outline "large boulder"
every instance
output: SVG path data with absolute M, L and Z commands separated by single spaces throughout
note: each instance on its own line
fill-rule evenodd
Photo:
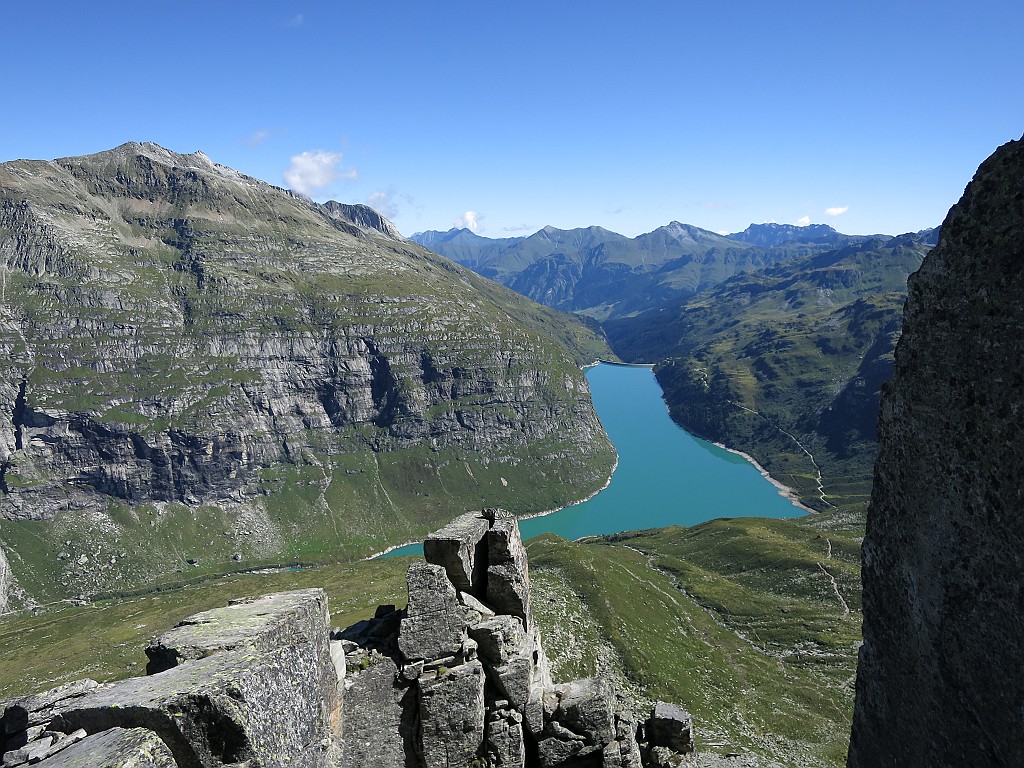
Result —
M 526 636 L 521 619 L 507 615 L 497 615 L 492 618 L 469 627 L 469 635 L 478 643 L 478 652 L 481 658 L 493 665 L 503 665 L 522 652 L 526 642 Z
M 611 765 L 622 765 L 618 758 L 619 746 L 616 740 L 614 691 L 606 680 L 594 677 L 555 686 L 544 697 L 545 727 L 537 745 L 542 768 L 553 768 L 595 753 L 601 753 L 603 763 L 605 757 L 614 757 L 617 761 Z M 606 751 L 608 745 L 613 745 L 612 750 Z
M 153 676 L 124 680 L 77 699 L 52 720 L 51 728 L 68 733 L 80 728 L 91 734 L 112 728 L 148 728 L 161 737 L 182 766 L 212 768 L 248 761 L 251 768 L 288 764 L 297 768 L 318 768 L 327 764 L 333 728 L 323 701 L 336 694 L 336 680 L 326 692 L 322 689 L 325 665 L 334 673 L 330 660 L 310 655 L 304 647 L 284 646 L 270 651 L 240 650 L 215 654 L 205 659 L 189 662 Z
M 517 521 L 509 517 L 505 517 L 493 512 L 495 518 L 487 535 L 488 549 L 486 601 L 496 612 L 519 617 L 528 631 L 533 627 L 530 606 L 530 592 L 527 553 L 522 541 Z
M 392 659 L 377 655 L 363 656 L 364 663 L 350 665 L 343 704 L 343 735 L 339 768 L 396 768 L 417 766 L 417 748 L 418 695 L 415 687 L 400 681 L 397 667 Z
M 409 661 L 445 658 L 457 654 L 466 638 L 466 608 L 459 602 L 456 590 L 447 577 L 445 570 L 442 566 L 419 562 L 410 566 L 407 574 L 408 604 L 406 616 L 402 619 L 398 644 L 402 654 Z
M 322 589 L 308 589 L 233 600 L 227 606 L 195 614 L 183 620 L 173 629 L 153 641 L 146 650 L 149 661 L 146 673 L 155 674 L 187 661 L 205 658 L 215 653 L 243 648 L 268 650 L 287 645 L 300 645 L 318 655 L 325 654 L 329 630 L 329 618 L 326 595 Z
M 544 725 L 544 694 L 552 685 L 548 661 L 542 645 L 539 628 L 535 626 L 525 639 L 520 649 L 503 664 L 491 664 L 488 668 L 491 679 L 500 697 L 507 700 L 511 708 L 521 713 L 525 725 L 533 735 L 539 734 Z
M 485 537 L 489 528 L 489 521 L 479 513 L 471 512 L 461 516 L 439 530 L 428 535 L 424 542 L 424 557 L 427 562 L 444 567 L 450 581 L 458 590 L 482 597 L 484 593 L 487 564 L 487 545 Z
M 694 751 L 692 725 L 692 716 L 684 709 L 676 705 L 664 702 L 658 702 L 653 709 L 650 716 L 645 724 L 644 731 L 648 744 L 652 747 L 664 747 L 680 754 L 684 754 Z
M 170 750 L 154 732 L 143 728 L 114 728 L 98 733 L 57 752 L 35 764 L 47 768 L 180 768 Z
M 90 679 L 84 679 L 61 685 L 47 691 L 13 699 L 5 703 L 0 720 L 0 741 L 5 741 L 14 736 L 25 733 L 29 729 L 45 725 L 64 709 L 74 705 L 75 701 L 99 688 L 99 683 Z
M 502 709 L 492 709 L 488 715 L 486 729 L 485 752 L 489 765 L 499 768 L 525 768 L 527 761 L 526 747 L 521 715 L 514 710 Z
M 424 768 L 449 768 L 467 766 L 481 755 L 484 738 L 485 690 L 485 672 L 478 660 L 449 669 L 441 668 L 432 679 L 421 678 L 419 682 L 419 705 L 422 755 Z

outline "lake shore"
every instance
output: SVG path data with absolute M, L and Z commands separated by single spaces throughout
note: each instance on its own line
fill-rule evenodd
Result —
M 714 518 L 751 516 L 766 517 L 797 517 L 817 511 L 801 502 L 795 491 L 776 479 L 748 453 L 693 434 L 672 419 L 659 383 L 650 372 L 652 365 L 604 363 L 603 372 L 590 365 L 586 376 L 595 390 L 595 406 L 606 409 L 602 421 L 615 447 L 615 463 L 602 486 L 580 499 L 556 508 L 517 516 L 520 522 L 555 516 L 554 520 L 525 526 L 524 539 L 549 530 L 571 540 L 588 535 L 602 535 L 626 528 L 656 528 L 668 525 L 693 525 Z M 419 540 L 391 546 L 367 559 L 389 555 L 399 548 L 420 545 Z M 585 510 L 573 509 L 586 504 Z M 627 460 L 623 471 L 623 454 Z
M 587 502 L 609 487 L 610 483 L 619 464 L 618 452 L 616 454 L 615 461 L 608 477 L 602 486 L 584 498 L 568 503 L 564 506 L 530 514 L 515 516 L 518 521 L 528 520 L 547 516 L 577 505 Z M 407 546 L 421 544 L 423 539 L 419 539 L 391 546 L 380 552 L 362 558 L 363 561 L 375 559 Z
M 812 514 L 818 514 L 818 511 L 802 503 L 794 490 L 774 478 L 754 457 L 747 453 L 727 446 L 719 442 L 708 440 L 714 446 L 743 458 L 756 468 L 764 478 L 776 488 L 781 496 L 791 502 L 794 506 Z

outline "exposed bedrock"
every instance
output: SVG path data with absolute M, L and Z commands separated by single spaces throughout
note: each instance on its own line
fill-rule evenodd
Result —
M 5 553 L 2 547 L 0 547 L 0 615 L 6 611 L 13 582 L 13 578 L 9 564 Z
M 408 519 L 419 523 L 438 512 L 427 500 L 441 488 L 440 471 L 451 463 L 504 466 L 502 476 L 466 475 L 468 481 L 518 493 L 517 481 L 530 470 L 566 502 L 591 492 L 606 479 L 614 455 L 594 411 L 580 364 L 605 345 L 576 321 L 523 299 L 401 237 L 391 224 L 366 206 L 320 205 L 213 163 L 203 153 L 177 154 L 151 143 L 132 143 L 91 156 L 0 164 L 0 520 L 62 519 L 74 530 L 108 513 L 127 526 L 118 510 L 156 504 L 266 507 L 301 468 L 321 468 L 325 484 L 360 486 L 360 472 L 345 457 L 389 454 L 429 468 L 406 495 Z M 68 591 L 119 587 L 113 577 L 102 584 L 78 577 Z M 336 503 L 329 511 L 339 517 L 368 514 Z M 271 536 L 260 556 L 276 555 Z
M 879 452 L 863 550 L 864 644 L 860 653 L 849 766 L 1024 766 L 1024 553 L 1024 241 L 1024 141 L 1007 143 L 986 160 L 942 225 L 939 243 L 910 281 L 903 334 L 896 352 L 894 377 L 884 391 L 879 422 Z

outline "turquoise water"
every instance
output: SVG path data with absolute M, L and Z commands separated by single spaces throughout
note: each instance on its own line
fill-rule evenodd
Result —
M 793 517 L 806 513 L 783 496 L 748 460 L 691 435 L 671 421 L 658 384 L 650 368 L 601 364 L 586 371 L 594 403 L 601 420 L 618 453 L 620 461 L 607 488 L 588 501 L 545 516 L 519 521 L 524 539 L 550 532 L 568 539 L 672 525 L 692 525 L 723 516 Z M 422 545 L 408 545 L 388 553 L 395 556 L 422 552 Z

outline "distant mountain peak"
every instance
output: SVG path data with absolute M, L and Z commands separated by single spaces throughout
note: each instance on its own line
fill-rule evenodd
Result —
M 668 224 L 654 231 L 662 231 L 679 240 L 689 240 L 698 241 L 719 240 L 723 239 L 721 235 L 696 226 L 682 223 L 675 219 Z
M 759 224 L 751 224 L 744 231 L 727 235 L 729 239 L 748 243 L 762 247 L 774 247 L 787 242 L 823 242 L 828 243 L 839 239 L 851 237 L 842 234 L 829 225 L 823 224 L 810 224 L 802 226 L 794 224 L 782 224 L 771 222 Z
M 132 164 L 137 158 L 142 157 L 156 164 L 170 168 L 181 168 L 215 174 L 224 179 L 251 184 L 262 184 L 270 189 L 271 185 L 213 161 L 202 150 L 191 153 L 179 153 L 152 142 L 132 142 L 124 143 L 111 149 L 88 155 L 57 158 L 52 162 L 66 168 L 105 164 L 121 167 Z
M 404 239 L 394 224 L 371 207 L 363 204 L 346 204 L 331 200 L 317 206 L 331 218 L 340 219 L 354 225 L 363 230 L 372 230 L 395 239 Z

